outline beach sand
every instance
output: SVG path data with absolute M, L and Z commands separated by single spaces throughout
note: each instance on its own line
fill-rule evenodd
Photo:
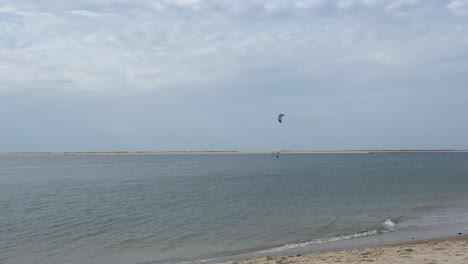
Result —
M 331 251 L 306 254 L 300 254 L 292 256 L 275 256 L 259 257 L 254 259 L 228 262 L 230 264 L 291 264 L 295 263 L 302 264 L 318 264 L 341 263 L 348 263 L 403 264 L 409 263 L 420 264 L 440 264 L 445 263 L 468 264 L 468 236 L 458 236 L 453 238 L 421 241 L 396 245 L 370 247 L 337 251 Z

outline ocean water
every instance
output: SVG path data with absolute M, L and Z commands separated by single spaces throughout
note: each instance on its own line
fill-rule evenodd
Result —
M 278 159 L 272 155 L 193 155 L 0 157 L 0 263 L 7 264 L 104 263 L 130 264 L 175 263 L 208 260 L 259 253 L 280 253 L 286 250 L 332 243 L 339 241 L 399 232 L 403 234 L 449 228 L 468 227 L 468 153 L 395 153 L 391 154 L 284 154 Z

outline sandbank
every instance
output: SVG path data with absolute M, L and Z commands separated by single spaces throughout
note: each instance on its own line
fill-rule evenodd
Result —
M 290 150 L 282 150 L 280 151 L 253 151 L 249 152 L 243 151 L 139 151 L 135 152 L 123 151 L 97 152 L 12 152 L 0 153 L 0 156 L 94 156 L 117 155 L 198 155 L 196 154 L 205 155 L 229 154 L 232 155 L 239 154 L 250 155 L 254 154 L 259 155 L 275 154 L 279 153 L 282 154 L 313 154 L 373 154 L 396 153 L 468 153 L 468 150 L 304 150 L 300 151 Z

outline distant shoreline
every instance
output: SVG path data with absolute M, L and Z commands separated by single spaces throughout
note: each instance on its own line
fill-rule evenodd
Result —
M 128 152 L 124 151 L 108 152 L 14 152 L 0 153 L 0 156 L 91 156 L 114 155 L 190 155 L 199 154 L 203 155 L 226 154 L 263 154 L 263 155 L 280 153 L 281 154 L 371 154 L 394 153 L 468 153 L 468 150 L 327 150 L 295 151 L 281 150 L 283 151 L 254 151 L 250 152 L 244 151 L 148 151 Z

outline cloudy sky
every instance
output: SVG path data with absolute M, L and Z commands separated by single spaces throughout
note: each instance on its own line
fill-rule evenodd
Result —
M 216 150 L 342 149 L 403 149 L 468 148 L 468 0 L 157 0 L 0 0 L 0 152 L 19 151 Z M 280 113 L 286 114 L 285 123 L 278 124 L 275 117 Z

